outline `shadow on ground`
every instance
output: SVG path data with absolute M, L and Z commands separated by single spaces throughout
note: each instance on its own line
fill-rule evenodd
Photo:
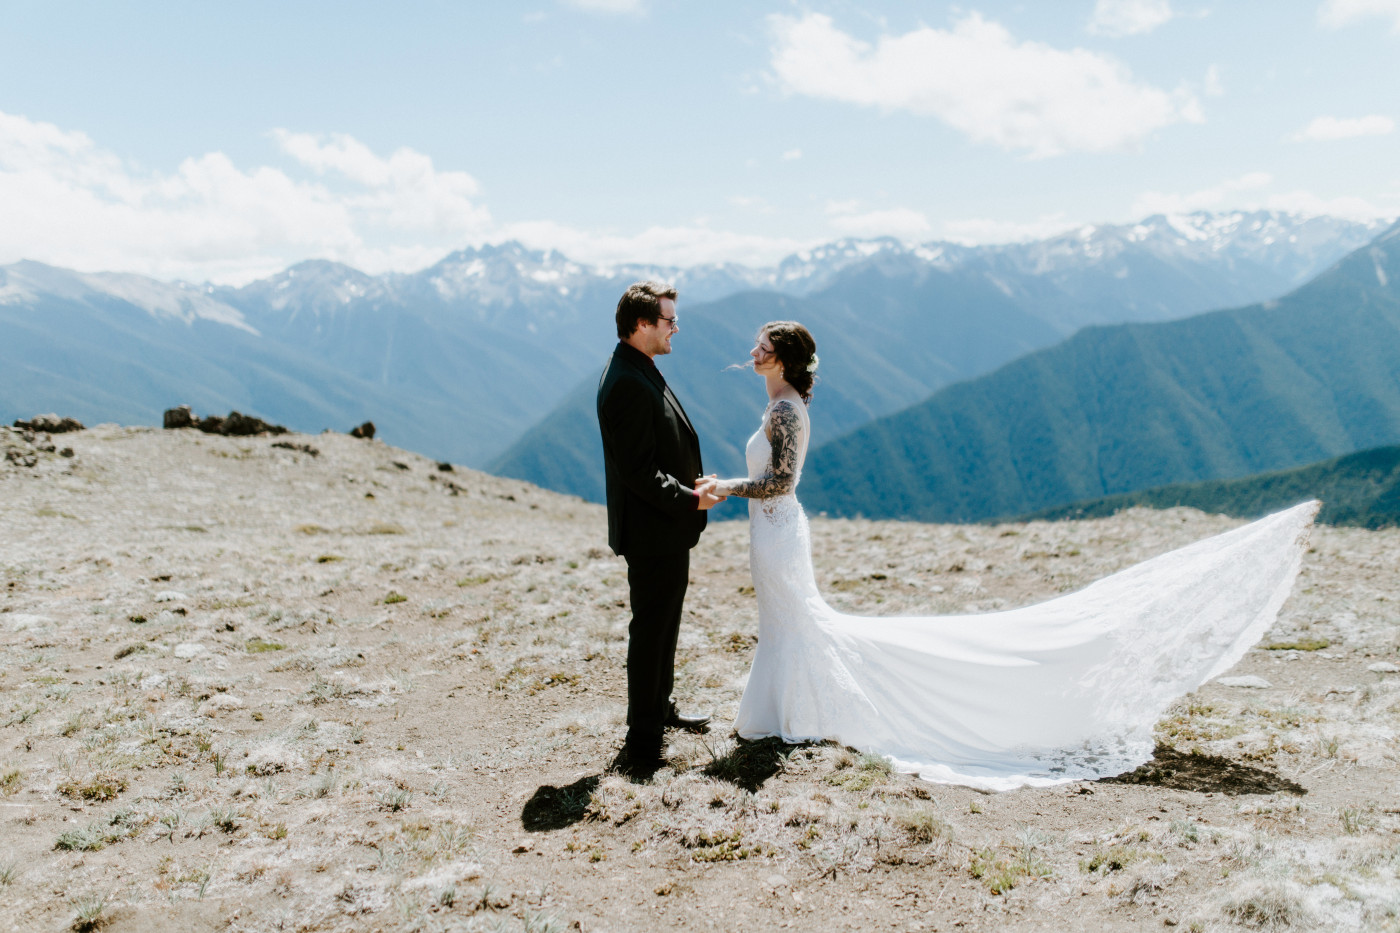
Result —
M 1149 785 L 1179 790 L 1223 793 L 1229 795 L 1252 794 L 1267 794 L 1285 792 L 1302 795 L 1307 793 L 1306 788 L 1275 773 L 1246 765 L 1221 757 L 1183 752 L 1160 745 L 1154 749 L 1154 758 L 1134 771 L 1114 777 L 1102 779 L 1101 783 Z
M 769 738 L 752 741 L 739 740 L 735 748 L 727 754 L 713 760 L 701 771 L 708 776 L 729 782 L 751 793 L 755 792 L 769 779 L 783 769 L 788 756 L 801 745 L 788 744 L 777 738 Z
M 523 808 L 521 816 L 522 825 L 528 831 L 549 831 L 565 828 L 582 820 L 586 813 L 593 791 L 599 786 L 600 777 L 595 775 L 582 778 L 569 785 L 562 787 L 547 785 L 539 787 Z

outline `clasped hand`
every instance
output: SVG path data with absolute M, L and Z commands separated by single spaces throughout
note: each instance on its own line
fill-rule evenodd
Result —
M 716 473 L 711 475 L 698 477 L 695 484 L 695 491 L 699 499 L 699 509 L 707 510 L 724 501 L 728 497 L 717 492 L 718 477 Z

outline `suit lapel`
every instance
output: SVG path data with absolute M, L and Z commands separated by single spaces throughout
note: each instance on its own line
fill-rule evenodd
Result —
M 698 436 L 694 428 L 679 401 L 670 390 L 668 384 L 663 386 L 663 393 L 667 401 L 674 409 L 678 414 L 682 422 L 686 427 L 692 436 L 698 438 Z
M 698 440 L 698 435 L 679 401 L 671 391 L 667 383 L 653 362 L 646 359 L 645 355 L 625 344 L 619 344 L 618 355 L 643 374 L 662 393 L 663 397 L 675 412 L 691 435 Z

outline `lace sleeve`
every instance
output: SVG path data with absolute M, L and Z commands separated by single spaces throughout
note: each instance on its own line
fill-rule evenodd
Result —
M 719 491 L 723 494 L 747 498 L 767 499 L 791 493 L 796 486 L 797 466 L 802 427 L 801 417 L 792 402 L 780 401 L 774 405 L 769 416 L 768 433 L 772 452 L 768 468 L 759 478 L 724 480 Z

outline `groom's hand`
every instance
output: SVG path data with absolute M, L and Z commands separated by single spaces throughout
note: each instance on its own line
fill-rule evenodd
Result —
M 710 492 L 701 490 L 697 490 L 699 499 L 698 510 L 708 510 L 712 508 L 716 505 L 725 501 L 726 497 L 721 496 L 717 496 Z

